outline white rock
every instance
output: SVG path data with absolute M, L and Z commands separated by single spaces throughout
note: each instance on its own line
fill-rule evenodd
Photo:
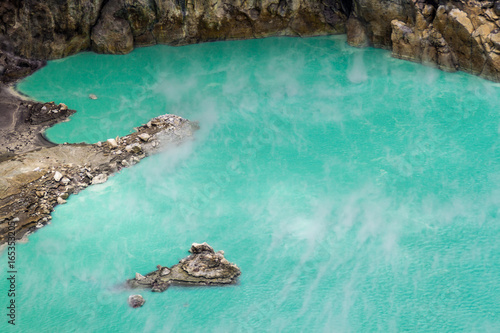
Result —
M 61 180 L 61 183 L 64 185 L 68 185 L 71 181 L 69 178 L 65 177 L 64 176 Z
M 60 106 L 60 110 L 67 110 L 68 109 L 67 105 L 63 104 L 65 103 L 60 103 L 59 106 Z
M 163 267 L 161 270 L 160 275 L 163 276 L 168 275 L 170 273 L 170 269 L 167 267 Z
M 137 272 L 136 271 L 135 279 L 139 281 L 144 280 L 145 278 L 143 275 Z
M 111 138 L 112 139 L 108 139 L 107 142 L 110 147 L 111 148 L 113 149 L 118 147 L 118 145 L 115 139 Z
M 132 143 L 134 144 L 127 145 L 125 148 L 126 151 L 130 153 L 131 152 L 136 153 L 140 153 L 142 150 L 142 148 L 139 143 Z
M 64 204 L 68 201 L 65 200 L 61 197 L 57 197 L 57 203 L 60 204 Z
M 94 94 L 89 94 L 89 98 L 94 100 L 98 99 L 96 95 Z
M 97 184 L 101 184 L 107 181 L 108 178 L 106 174 L 100 174 L 92 178 L 92 183 L 93 185 Z
M 63 175 L 58 171 L 56 171 L 54 175 L 54 179 L 57 183 L 58 182 L 62 179 Z
M 151 136 L 150 135 L 146 133 L 143 133 L 137 136 L 143 141 L 147 142 Z

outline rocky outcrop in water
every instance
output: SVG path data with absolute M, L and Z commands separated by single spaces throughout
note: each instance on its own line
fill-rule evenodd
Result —
M 129 295 L 128 302 L 129 306 L 133 308 L 138 308 L 143 306 L 145 302 L 144 298 L 140 295 L 131 295 L 130 297 Z
M 144 276 L 136 272 L 136 277 L 127 281 L 127 285 L 133 288 L 150 288 L 155 292 L 164 292 L 171 284 L 190 285 L 222 285 L 235 283 L 237 278 L 241 273 L 240 269 L 236 265 L 231 263 L 224 258 L 224 251 L 215 252 L 213 248 L 206 243 L 198 244 L 194 242 L 189 250 L 192 254 L 182 260 L 177 264 L 169 268 L 158 265 L 156 270 Z
M 61 58 L 90 48 L 96 52 L 124 54 L 131 51 L 133 47 L 163 43 L 178 45 L 207 41 L 235 39 L 256 38 L 281 35 L 300 36 L 321 35 L 344 32 L 344 23 L 348 15 L 342 0 L 255 0 L 251 1 L 213 0 L 48 0 L 13 1 L 0 2 L 0 35 L 8 36 L 17 54 L 26 58 L 49 59 Z
M 479 1 L 449 0 L 438 1 L 432 0 L 405 0 L 401 1 L 387 0 L 354 0 L 354 8 L 347 24 L 347 33 L 349 43 L 354 46 L 362 46 L 371 45 L 388 49 L 392 49 L 393 56 L 403 59 L 433 65 L 444 70 L 451 71 L 462 70 L 492 80 L 500 82 L 500 1 L 496 0 Z
M 147 156 L 170 144 L 177 144 L 192 136 L 197 125 L 175 115 L 163 115 L 152 119 L 146 124 L 137 128 L 137 132 L 120 138 L 116 138 L 94 144 L 66 144 L 32 150 L 28 152 L 15 154 L 0 163 L 0 245 L 4 244 L 10 235 L 18 240 L 28 233 L 36 230 L 51 222 L 51 213 L 56 205 L 65 203 L 67 198 L 73 193 L 77 193 L 90 185 L 105 183 L 109 176 L 121 169 L 135 164 Z

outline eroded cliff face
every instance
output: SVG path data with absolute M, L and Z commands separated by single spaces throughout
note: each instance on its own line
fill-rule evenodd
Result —
M 137 0 L 7 0 L 0 3 L 0 33 L 9 37 L 17 54 L 27 58 L 50 59 L 60 58 L 88 49 L 103 53 L 125 54 L 131 51 L 133 47 L 162 43 L 178 45 L 207 41 L 264 37 L 285 35 L 290 36 L 305 36 L 343 33 L 345 28 L 344 23 L 349 15 L 341 0 Z
M 17 55 L 27 58 L 44 59 L 53 59 L 67 56 L 89 48 L 90 44 L 90 31 L 99 17 L 102 5 L 104 0 L 49 0 L 45 1 L 39 0 L 8 0 L 0 2 L 0 34 L 8 36 Z
M 354 0 L 354 9 L 346 25 L 347 29 L 348 42 L 355 46 L 372 46 L 392 49 L 393 56 L 403 59 L 429 64 L 448 71 L 462 70 L 495 81 L 500 81 L 500 0 L 474 1 L 454 0 Z

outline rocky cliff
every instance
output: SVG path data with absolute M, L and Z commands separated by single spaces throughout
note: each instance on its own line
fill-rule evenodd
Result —
M 144 0 L 8 0 L 0 3 L 0 33 L 9 37 L 18 55 L 28 58 L 49 59 L 61 58 L 89 48 L 97 52 L 122 54 L 130 52 L 134 46 L 142 46 L 160 43 L 179 45 L 207 41 L 264 37 L 285 35 L 290 36 L 300 36 L 321 35 L 344 32 L 344 24 L 349 13 L 340 0 Z
M 346 25 L 347 29 L 348 42 L 354 46 L 372 46 L 392 49 L 393 56 L 403 59 L 429 64 L 448 71 L 462 70 L 495 81 L 500 81 L 500 0 L 470 1 L 458 0 L 354 0 L 353 11 Z
M 180 45 L 205 41 L 253 38 L 272 36 L 305 36 L 330 34 L 347 32 L 349 44 L 356 46 L 373 46 L 392 50 L 394 57 L 431 64 L 447 71 L 462 70 L 500 82 L 500 0 L 266 0 L 34 0 L 5 0 L 0 3 L 0 35 L 7 36 L 16 55 L 26 58 L 47 59 L 59 58 L 85 50 L 91 49 L 97 52 L 121 54 L 130 52 L 134 47 L 161 43 Z

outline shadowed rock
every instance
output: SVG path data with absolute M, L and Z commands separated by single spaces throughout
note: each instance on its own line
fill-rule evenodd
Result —
M 194 242 L 189 250 L 192 254 L 182 260 L 177 264 L 169 268 L 158 265 L 156 270 L 144 276 L 138 273 L 134 279 L 127 280 L 127 284 L 132 288 L 150 288 L 155 292 L 162 292 L 168 288 L 171 284 L 206 285 L 219 285 L 235 283 L 237 278 L 241 273 L 239 268 L 224 258 L 224 251 L 215 252 L 212 247 L 206 243 L 198 244 Z

